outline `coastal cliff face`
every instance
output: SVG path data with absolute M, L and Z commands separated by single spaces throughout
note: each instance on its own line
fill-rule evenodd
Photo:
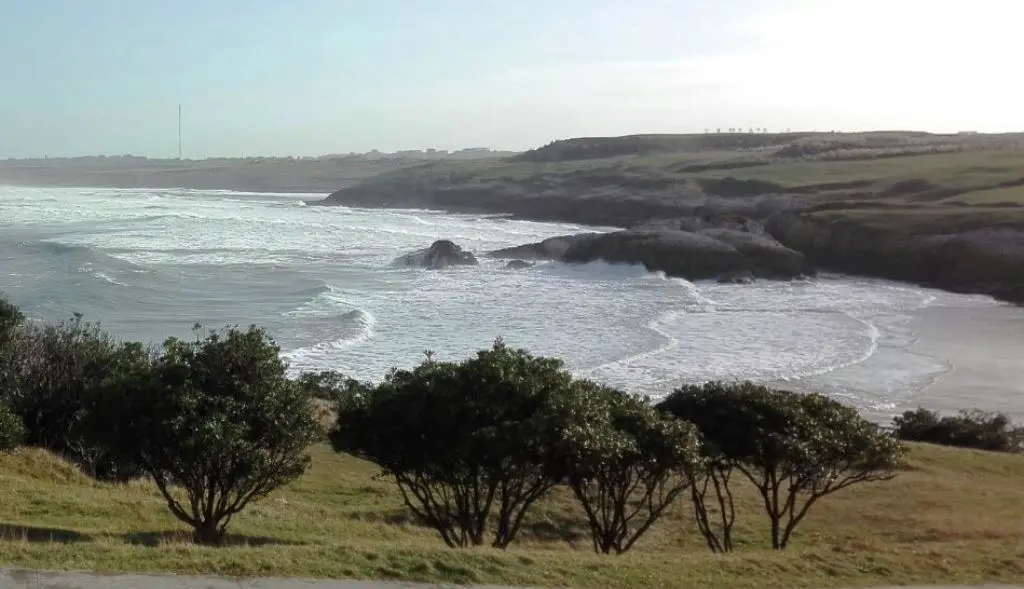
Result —
M 1024 224 L 1009 223 L 1004 226 L 968 228 L 959 232 L 919 233 L 872 223 L 870 219 L 855 219 L 795 213 L 782 213 L 768 220 L 767 229 L 784 245 L 804 253 L 811 262 L 819 266 L 846 273 L 873 276 L 914 283 L 962 293 L 986 294 L 1005 301 L 1024 304 Z
M 572 263 L 600 262 L 640 264 L 652 271 L 660 271 L 670 276 L 696 280 L 713 279 L 734 282 L 740 277 L 746 282 L 758 278 L 786 280 L 814 274 L 814 270 L 802 254 L 784 246 L 765 232 L 763 226 L 748 219 L 727 215 L 655 220 L 626 230 L 603 233 L 589 233 L 555 237 L 536 243 L 501 249 L 488 253 L 490 257 L 506 258 L 549 259 Z

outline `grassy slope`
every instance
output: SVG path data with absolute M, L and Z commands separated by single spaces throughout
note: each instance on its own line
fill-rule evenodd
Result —
M 99 485 L 43 451 L 25 450 L 0 459 L 0 565 L 15 567 L 252 575 L 336 576 L 590 587 L 830 587 L 920 582 L 1024 581 L 1024 457 L 927 446 L 913 446 L 909 469 L 891 482 L 847 490 L 816 505 L 790 550 L 780 555 L 764 549 L 765 529 L 749 489 L 742 490 L 738 535 L 743 545 L 738 553 L 724 557 L 707 554 L 691 525 L 683 503 L 629 554 L 619 557 L 599 557 L 590 552 L 579 513 L 564 493 L 544 503 L 529 525 L 522 542 L 505 553 L 490 549 L 458 551 L 446 549 L 431 531 L 410 522 L 392 486 L 375 478 L 373 466 L 316 446 L 313 470 L 298 482 L 255 505 L 235 521 L 236 545 L 218 550 L 188 544 L 183 527 L 168 515 L 165 505 L 147 484 Z
M 550 146 L 509 159 L 459 163 L 441 163 L 403 169 L 370 178 L 330 199 L 335 202 L 363 205 L 423 205 L 459 209 L 480 201 L 485 209 L 578 222 L 589 222 L 579 217 L 587 209 L 550 207 L 552 201 L 587 199 L 588 205 L 612 210 L 602 224 L 633 224 L 649 214 L 659 215 L 703 204 L 706 196 L 732 198 L 732 205 L 741 205 L 757 195 L 790 194 L 795 200 L 779 200 L 777 207 L 799 209 L 826 206 L 838 211 L 846 208 L 887 210 L 902 207 L 961 210 L 966 204 L 1002 208 L 1024 207 L 1024 141 L 1018 136 L 939 137 L 912 140 L 924 143 L 893 147 L 854 135 L 825 136 L 791 141 L 788 136 L 666 136 L 677 141 L 678 152 L 646 153 L 642 144 L 638 154 L 580 159 L 557 159 L 566 154 Z M 793 156 L 786 150 L 809 141 L 834 150 Z M 748 148 L 716 144 L 729 139 L 768 141 L 770 145 Z M 626 201 L 645 201 L 652 206 L 635 208 L 635 217 L 613 205 Z M 593 139 L 593 144 L 618 149 L 617 138 Z M 861 150 L 842 149 L 854 139 L 872 147 Z

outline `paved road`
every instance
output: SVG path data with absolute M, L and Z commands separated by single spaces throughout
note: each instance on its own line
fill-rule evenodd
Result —
M 162 575 L 108 575 L 78 572 L 31 572 L 15 570 L 1 570 L 0 575 L 0 589 L 438 589 L 459 587 L 454 585 L 400 583 L 377 581 L 279 579 L 270 578 L 247 580 L 205 577 Z M 1024 589 L 1024 586 L 994 585 L 971 586 L 875 588 L 880 589 Z M 512 589 L 490 586 L 473 586 L 473 589 Z

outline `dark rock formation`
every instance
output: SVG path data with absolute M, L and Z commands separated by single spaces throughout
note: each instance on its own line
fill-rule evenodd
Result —
M 744 270 L 740 271 L 731 272 L 720 275 L 717 279 L 717 282 L 723 284 L 751 284 L 756 280 L 751 272 Z
M 667 219 L 646 223 L 628 230 L 606 233 L 592 233 L 552 238 L 545 241 L 491 252 L 490 256 L 557 260 L 573 263 L 600 262 L 642 264 L 650 271 L 662 271 L 669 275 L 695 280 L 710 279 L 728 275 L 781 279 L 789 279 L 812 273 L 812 269 L 800 253 L 787 248 L 766 234 L 762 225 L 750 220 L 731 216 L 717 218 L 708 217 Z
M 491 251 L 487 255 L 497 258 L 513 258 L 523 260 L 560 260 L 572 244 L 600 234 L 595 233 L 580 234 L 561 236 L 546 239 L 537 243 L 523 245 Z
M 743 232 L 730 229 L 703 229 L 697 233 L 733 246 L 751 262 L 751 270 L 756 276 L 789 278 L 803 275 L 813 275 L 815 272 L 802 253 L 786 247 L 770 236 Z
M 583 263 L 595 261 L 641 264 L 651 271 L 662 271 L 671 276 L 676 276 L 694 280 L 712 278 L 722 273 L 747 268 L 746 260 L 735 248 L 712 238 L 691 232 L 664 230 L 635 229 L 599 235 L 573 243 L 561 258 L 565 262 Z
M 396 258 L 393 264 L 398 266 L 417 267 L 432 269 L 438 269 L 456 265 L 478 265 L 478 261 L 472 253 L 463 249 L 450 240 L 437 240 L 428 247 Z
M 1024 223 L 1010 222 L 1002 227 L 982 226 L 992 223 L 990 218 L 979 218 L 979 226 L 971 226 L 966 216 L 955 220 L 959 226 L 946 232 L 930 233 L 928 223 L 915 226 L 887 225 L 864 220 L 803 214 L 779 214 L 768 222 L 768 229 L 783 243 L 804 252 L 812 262 L 842 272 L 875 276 L 921 284 L 955 292 L 985 294 L 1019 304 L 1024 302 Z
M 766 235 L 767 231 L 762 224 L 745 216 L 732 214 L 704 214 L 681 218 L 655 219 L 649 220 L 635 227 L 637 228 L 650 229 L 667 229 L 694 232 L 710 229 L 717 229 L 730 230 L 758 235 Z
M 509 261 L 504 268 L 515 270 L 528 268 L 533 267 L 534 263 L 526 261 L 519 259 Z
M 811 269 L 800 253 L 788 249 L 769 237 L 728 230 L 704 230 L 697 232 L 674 230 L 632 229 L 624 231 L 603 234 L 577 241 L 570 246 L 561 259 L 567 262 L 588 262 L 598 260 L 614 263 L 638 263 L 653 271 L 662 271 L 669 275 L 695 280 L 716 278 L 725 273 L 745 271 L 756 277 L 775 279 L 792 279 L 808 273 Z

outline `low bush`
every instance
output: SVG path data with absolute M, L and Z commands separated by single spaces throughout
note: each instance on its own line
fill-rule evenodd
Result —
M 11 450 L 23 443 L 25 435 L 25 430 L 21 418 L 8 407 L 4 405 L 0 405 L 0 452 Z
M 122 344 L 100 329 L 98 325 L 89 324 L 77 316 L 71 320 L 49 325 L 29 323 L 18 326 L 8 337 L 4 355 L 3 400 L 25 425 L 25 444 L 46 448 L 66 457 L 88 473 L 102 479 L 126 479 L 136 474 L 130 466 L 119 462 L 104 445 L 96 443 L 92 431 L 104 431 L 122 417 L 104 413 L 100 406 L 112 375 L 116 375 L 124 364 L 134 362 L 138 355 L 146 356 L 147 352 L 140 344 Z
M 1007 415 L 1000 413 L 989 413 L 976 410 L 962 411 L 952 416 L 942 416 L 938 413 L 922 408 L 912 411 L 907 411 L 893 419 L 896 435 L 902 440 L 1004 452 L 1024 452 L 1024 427 L 1014 425 Z

